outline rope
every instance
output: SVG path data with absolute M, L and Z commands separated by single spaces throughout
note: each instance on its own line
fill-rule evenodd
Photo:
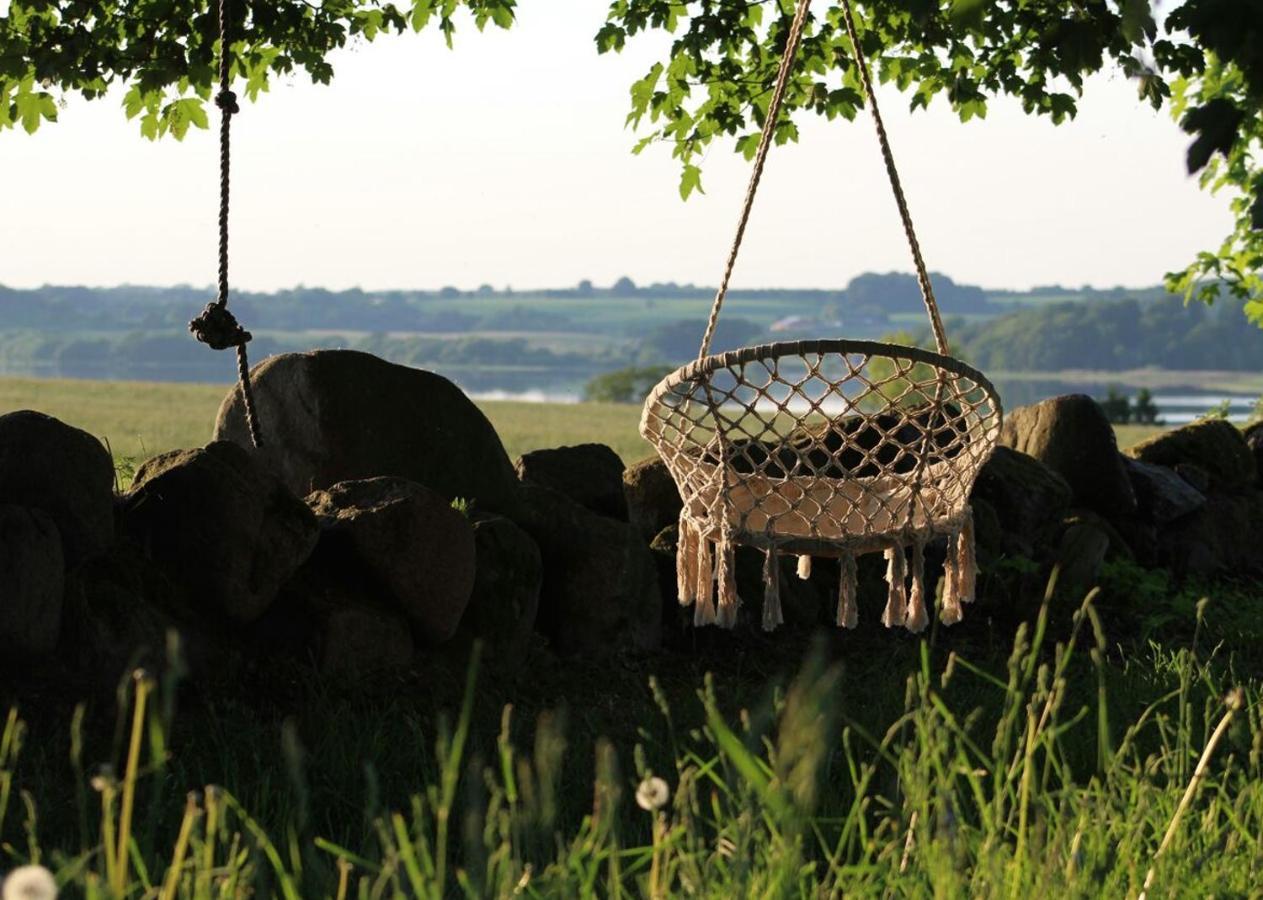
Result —
M 713 304 L 698 355 L 699 360 L 708 355 L 719 316 L 740 249 L 771 144 L 772 138 L 789 81 L 789 77 L 805 25 L 806 17 L 811 0 L 800 0 L 789 34 L 765 120 L 751 176 L 734 240 L 729 252 L 724 273 Z
M 263 446 L 261 432 L 253 396 L 246 345 L 253 336 L 242 327 L 227 307 L 229 295 L 229 232 L 231 124 L 232 116 L 240 111 L 235 94 L 230 86 L 230 49 L 226 0 L 219 0 L 218 15 L 220 54 L 218 70 L 219 89 L 214 102 L 221 112 L 219 141 L 220 145 L 219 164 L 220 186 L 218 228 L 217 298 L 206 306 L 202 313 L 190 323 L 189 328 L 198 340 L 218 351 L 235 346 L 239 381 L 244 403 L 246 420 L 253 445 L 258 448 Z
M 841 6 L 847 31 L 851 42 L 861 81 L 870 103 L 873 120 L 879 141 L 885 166 L 900 214 L 905 234 L 911 250 L 918 280 L 933 332 L 938 352 L 943 355 L 949 355 L 949 349 L 939 310 L 911 217 L 871 79 L 870 72 L 857 35 L 850 0 L 842 0 Z
M 730 249 L 724 273 L 713 304 L 698 355 L 699 360 L 708 355 L 718 320 L 744 236 L 764 167 L 796 54 L 804 28 L 810 0 L 800 0 L 778 73 L 734 240 Z M 859 42 L 849 0 L 842 0 L 842 11 L 862 84 L 870 103 L 872 114 L 886 169 L 912 255 L 917 278 L 939 354 L 948 355 L 949 349 L 939 310 L 911 217 L 870 76 L 869 69 Z

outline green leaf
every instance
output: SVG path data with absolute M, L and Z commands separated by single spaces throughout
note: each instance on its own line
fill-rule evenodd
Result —
M 952 0 L 949 16 L 952 22 L 966 28 L 979 29 L 983 26 L 986 9 L 986 5 L 983 0 Z
M 145 98 L 142 95 L 140 89 L 136 86 L 132 86 L 125 95 L 123 103 L 126 116 L 129 120 L 133 118 L 144 110 L 146 106 Z
M 699 167 L 687 163 L 682 170 L 679 188 L 679 192 L 682 200 L 687 200 L 694 190 L 700 193 L 705 193 L 701 185 L 701 171 Z
M 50 94 L 43 92 L 22 91 L 21 88 L 15 98 L 16 117 L 28 134 L 33 134 L 39 127 L 43 120 L 56 121 L 57 115 L 56 103 Z
M 1225 98 L 1216 98 L 1198 107 L 1191 109 L 1181 122 L 1181 127 L 1188 133 L 1195 135 L 1195 141 L 1190 145 L 1187 155 L 1187 167 L 1190 174 L 1195 173 L 1205 167 L 1215 152 L 1227 156 L 1237 139 L 1239 128 L 1246 114 L 1232 101 Z
M 434 11 L 433 4 L 433 0 L 416 0 L 413 6 L 410 18 L 410 24 L 413 30 L 418 32 L 424 29 L 433 15 Z

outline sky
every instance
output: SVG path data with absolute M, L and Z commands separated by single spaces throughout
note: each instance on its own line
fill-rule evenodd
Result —
M 677 164 L 664 144 L 632 156 L 636 134 L 625 126 L 629 85 L 665 52 L 664 37 L 636 38 L 621 55 L 599 56 L 593 43 L 607 4 L 590 0 L 526 0 L 512 31 L 462 29 L 449 52 L 436 33 L 388 37 L 336 53 L 332 86 L 314 86 L 302 74 L 281 82 L 233 120 L 232 279 L 240 289 L 272 290 L 300 285 L 364 290 L 568 286 L 582 279 L 717 283 L 750 168 L 728 143 L 715 143 L 702 165 L 705 195 L 679 200 Z M 1231 226 L 1226 197 L 1205 195 L 1183 170 L 1187 138 L 1168 116 L 1138 102 L 1133 84 L 1117 73 L 1089 81 L 1077 120 L 1059 127 L 1024 114 L 1013 101 L 995 100 L 986 120 L 961 124 L 943 101 L 913 115 L 893 88 L 879 96 L 927 263 L 959 281 L 992 287 L 1149 285 L 1222 239 Z M 46 123 L 33 137 L 18 129 L 0 133 L 4 215 L 0 217 L 0 284 L 21 288 L 49 284 L 211 284 L 215 278 L 217 182 L 215 130 L 192 131 L 185 140 L 146 141 L 124 116 L 120 91 L 93 103 L 72 96 L 56 124 Z M 801 143 L 773 148 L 733 282 L 733 287 L 838 287 L 864 271 L 909 271 L 911 266 L 870 121 L 864 112 L 854 123 L 800 117 Z

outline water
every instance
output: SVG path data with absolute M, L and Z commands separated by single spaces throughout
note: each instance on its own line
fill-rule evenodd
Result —
M 475 400 L 573 404 L 581 401 L 584 383 L 599 372 L 582 369 L 556 370 L 542 368 L 511 372 L 473 365 L 440 368 L 441 373 L 452 379 Z M 14 375 L 166 381 L 228 382 L 234 372 L 219 354 L 205 354 L 201 359 L 189 359 L 184 366 L 174 366 L 169 362 L 151 365 L 140 359 L 123 371 L 84 360 L 50 363 L 0 366 L 0 374 Z M 1187 424 L 1226 403 L 1230 420 L 1241 424 L 1250 418 L 1258 397 L 1249 394 L 1199 390 L 1194 387 L 1174 387 L 1154 393 L 1153 399 L 1163 422 L 1169 425 Z M 995 383 L 1005 407 L 1010 409 L 1064 393 L 1083 393 L 1103 398 L 1114 383 L 1057 379 L 1054 375 L 1046 379 L 1001 380 Z M 841 397 L 826 403 L 823 411 L 828 415 L 845 415 L 847 405 Z M 799 400 L 791 409 L 796 412 L 805 411 L 810 404 Z M 1134 398 L 1135 388 L 1120 388 L 1125 393 Z
M 1252 395 L 1216 392 L 1194 393 L 1186 389 L 1171 393 L 1154 393 L 1153 399 L 1163 423 L 1174 426 L 1190 423 L 1227 403 L 1229 420 L 1241 424 L 1250 419 L 1258 398 Z M 517 386 L 513 388 L 470 390 L 470 396 L 476 400 L 574 404 L 582 401 L 581 386 L 568 388 L 551 384 L 538 387 Z M 1080 392 L 1103 397 L 1107 389 L 1103 387 L 1095 391 L 1082 384 L 1061 384 L 1054 388 L 1032 392 L 1027 388 L 1032 382 L 1020 382 L 1022 389 L 1012 390 L 1013 385 L 998 385 L 1005 408 L 1013 408 L 1063 393 Z M 835 397 L 820 405 L 823 413 L 830 416 L 844 415 L 848 410 L 844 398 Z M 797 399 L 789 405 L 790 412 L 799 413 L 808 411 L 811 405 L 805 400 Z

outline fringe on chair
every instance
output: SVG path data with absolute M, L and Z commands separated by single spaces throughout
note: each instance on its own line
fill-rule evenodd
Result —
M 765 631 L 771 631 L 784 622 L 781 603 L 780 590 L 780 570 L 779 555 L 775 549 L 768 549 L 765 556 L 763 577 L 765 586 L 763 609 L 763 620 L 762 624 Z
M 906 560 L 902 546 L 888 547 L 885 553 L 887 564 L 886 580 L 888 585 L 888 598 L 881 622 L 888 628 L 905 625 L 907 612 L 906 605 Z
M 804 554 L 797 557 L 797 577 L 801 580 L 807 580 L 811 577 L 812 569 L 812 556 Z
M 960 603 L 971 603 L 975 600 L 977 573 L 974 521 L 971 508 L 966 507 L 961 529 L 957 541 L 957 569 L 958 587 L 957 594 Z
M 698 598 L 697 581 L 699 545 L 702 539 L 697 529 L 681 515 L 680 519 L 677 552 L 677 594 L 680 605 L 687 606 L 694 604 Z
M 911 587 L 908 603 L 905 625 L 911 633 L 921 633 L 929 622 L 926 600 L 924 545 L 919 539 L 912 544 Z
M 858 622 L 857 591 L 857 568 L 854 556 L 849 553 L 844 553 L 840 559 L 840 577 L 836 624 L 840 627 L 851 629 L 855 628 Z
M 717 623 L 720 627 L 729 629 L 735 626 L 740 601 L 737 591 L 735 567 L 735 553 L 732 541 L 724 534 L 716 548 L 718 575 L 718 600 Z
M 697 559 L 697 566 L 695 574 L 696 594 L 694 625 L 699 626 L 714 624 L 716 620 L 716 613 L 714 599 L 714 571 L 711 542 L 704 536 L 699 536 Z
M 947 551 L 944 563 L 939 618 L 944 625 L 953 625 L 960 621 L 963 616 L 960 600 L 961 575 L 959 554 L 960 544 L 960 533 L 948 534 Z

